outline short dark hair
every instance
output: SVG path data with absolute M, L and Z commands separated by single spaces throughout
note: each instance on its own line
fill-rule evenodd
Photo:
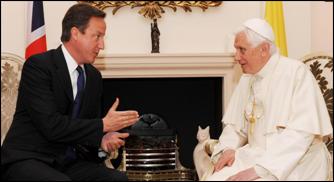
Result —
M 84 33 L 88 25 L 88 23 L 91 17 L 96 17 L 105 18 L 106 14 L 101 10 L 86 3 L 80 3 L 73 5 L 66 13 L 63 19 L 62 24 L 62 31 L 61 40 L 62 42 L 66 42 L 70 40 L 71 34 L 71 28 L 74 27 L 78 28 L 81 33 Z

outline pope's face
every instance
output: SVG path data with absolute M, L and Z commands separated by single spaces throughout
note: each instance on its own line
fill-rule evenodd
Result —
M 251 47 L 253 46 L 248 42 L 246 34 L 243 32 L 241 32 L 237 34 L 235 39 L 234 46 L 236 50 L 235 57 L 235 59 L 241 66 L 243 73 L 250 74 L 254 74 L 261 70 L 265 63 L 262 61 L 261 52 L 261 44 L 255 47 Z

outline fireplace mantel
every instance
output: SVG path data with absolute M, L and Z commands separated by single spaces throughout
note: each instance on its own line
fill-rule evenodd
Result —
M 240 75 L 240 71 L 234 60 L 233 54 L 231 53 L 222 54 L 218 53 L 207 53 L 185 54 L 165 54 L 162 53 L 158 54 L 124 54 L 100 55 L 96 60 L 94 66 L 101 71 L 103 78 L 153 78 L 176 77 L 224 77 L 223 89 L 224 97 L 223 95 L 224 107 L 226 109 L 227 104 L 237 82 L 238 82 Z

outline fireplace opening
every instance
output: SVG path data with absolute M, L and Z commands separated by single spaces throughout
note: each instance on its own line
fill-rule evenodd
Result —
M 120 99 L 120 104 L 117 110 L 137 110 L 140 115 L 151 113 L 158 115 L 167 123 L 169 127 L 175 130 L 177 137 L 177 144 L 179 148 L 179 159 L 182 165 L 187 168 L 194 169 L 193 158 L 193 151 L 197 143 L 197 136 L 198 126 L 205 127 L 210 125 L 210 132 L 211 138 L 218 138 L 222 130 L 222 126 L 221 122 L 223 107 L 223 77 L 197 77 L 195 78 L 113 78 L 111 79 L 107 78 L 103 79 L 103 85 L 104 89 L 103 98 L 103 115 L 105 115 L 117 97 Z

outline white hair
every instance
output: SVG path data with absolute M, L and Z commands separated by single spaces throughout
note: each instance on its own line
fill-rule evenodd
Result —
M 253 48 L 264 42 L 268 43 L 270 46 L 269 51 L 270 55 L 272 55 L 277 52 L 277 49 L 274 43 L 271 41 L 265 38 L 259 34 L 250 29 L 246 27 L 242 26 L 243 27 L 239 27 L 235 33 L 235 35 L 242 32 L 245 33 L 247 39 Z

